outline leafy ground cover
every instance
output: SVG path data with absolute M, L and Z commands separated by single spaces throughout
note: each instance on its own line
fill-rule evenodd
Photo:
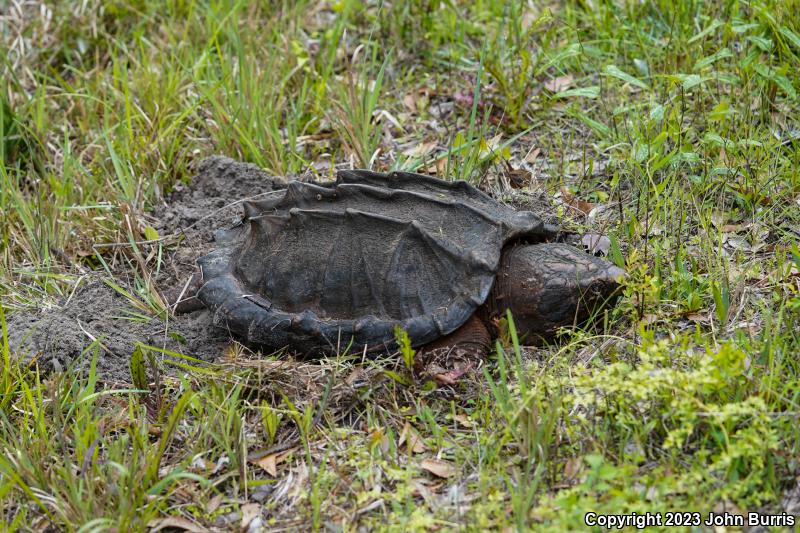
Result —
M 94 1 L 53 3 L 19 0 L 0 9 L 2 76 L 0 91 L 0 282 L 3 334 L 0 386 L 0 522 L 9 530 L 285 529 L 584 530 L 584 514 L 682 510 L 774 513 L 799 511 L 797 480 L 800 325 L 800 128 L 798 124 L 800 36 L 797 2 L 528 2 L 412 0 L 405 2 Z M 200 160 L 216 152 L 253 163 L 273 175 L 327 178 L 343 166 L 414 170 L 470 181 L 513 203 L 541 206 L 629 272 L 623 300 L 594 330 L 577 330 L 556 345 L 542 348 L 519 347 L 510 328 L 478 380 L 462 388 L 435 390 L 410 378 L 403 356 L 372 361 L 345 354 L 317 361 L 298 361 L 229 343 L 212 362 L 143 342 L 127 356 L 130 371 L 124 382 L 103 375 L 104 339 L 87 336 L 79 370 L 48 371 L 8 342 L 16 315 L 58 308 L 93 271 L 131 305 L 118 327 L 167 318 L 159 275 L 181 244 L 159 233 L 157 213 L 190 182 Z

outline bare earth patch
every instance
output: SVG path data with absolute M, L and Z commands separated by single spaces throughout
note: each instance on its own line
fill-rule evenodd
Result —
M 92 274 L 79 278 L 71 295 L 60 302 L 58 307 L 42 311 L 22 311 L 8 316 L 9 343 L 12 350 L 38 362 L 43 369 L 59 371 L 74 365 L 75 370 L 87 370 L 93 352 L 83 353 L 93 341 L 99 340 L 101 353 L 97 362 L 98 375 L 106 381 L 130 382 L 129 358 L 138 342 L 209 361 L 219 357 L 232 340 L 227 333 L 211 325 L 211 318 L 206 310 L 164 318 L 165 314 L 147 316 L 111 285 L 117 285 L 133 295 L 135 289 L 122 281 L 127 276 L 119 275 L 112 280 L 101 274 Z M 156 212 L 158 231 L 164 235 L 174 235 L 179 242 L 166 259 L 166 265 L 155 281 L 160 291 L 174 294 L 179 293 L 194 270 L 194 259 L 207 251 L 213 245 L 213 231 L 232 225 L 240 216 L 242 199 L 262 196 L 277 187 L 275 181 L 257 167 L 220 157 L 203 160 L 195 178 L 188 185 L 178 184 L 167 204 Z

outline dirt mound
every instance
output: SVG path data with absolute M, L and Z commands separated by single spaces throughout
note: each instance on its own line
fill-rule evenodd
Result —
M 254 165 L 235 161 L 227 157 L 215 156 L 206 159 L 200 163 L 197 173 L 188 184 L 177 183 L 167 203 L 154 211 L 158 222 L 155 227 L 161 235 L 178 235 L 182 243 L 169 259 L 171 264 L 158 281 L 160 287 L 169 288 L 186 281 L 195 270 L 195 260 L 212 249 L 214 232 L 219 229 L 229 227 L 241 219 L 242 215 L 241 203 L 246 200 L 262 198 L 274 191 L 285 188 L 284 180 L 269 175 Z
M 162 320 L 153 316 L 147 320 L 141 317 L 141 311 L 132 306 L 130 300 L 105 283 L 102 278 L 95 277 L 81 283 L 70 299 L 57 308 L 42 313 L 26 312 L 14 314 L 8 317 L 9 344 L 14 352 L 30 359 L 35 359 L 42 369 L 60 371 L 72 366 L 77 371 L 86 371 L 91 360 L 94 350 L 84 353 L 95 339 L 101 344 L 97 365 L 99 376 L 105 380 L 129 382 L 129 359 L 137 342 L 193 356 L 205 360 L 212 360 L 223 352 L 230 340 L 225 332 L 211 327 L 208 312 L 204 311 Z
M 220 356 L 231 341 L 227 333 L 212 326 L 210 314 L 204 310 L 188 314 L 162 318 L 147 316 L 99 274 L 81 279 L 70 297 L 61 302 L 59 307 L 42 312 L 26 311 L 7 316 L 9 343 L 13 352 L 39 364 L 41 369 L 59 371 L 71 367 L 78 371 L 87 369 L 93 354 L 84 352 L 96 338 L 102 345 L 97 365 L 99 377 L 111 381 L 129 381 L 129 358 L 137 342 L 211 361 Z M 212 248 L 214 231 L 231 225 L 241 218 L 241 202 L 246 199 L 262 197 L 271 191 L 283 188 L 283 181 L 270 176 L 255 166 L 222 157 L 213 157 L 201 162 L 196 175 L 189 184 L 176 186 L 167 204 L 155 210 L 156 228 L 162 236 L 177 235 L 180 241 L 165 260 L 166 264 L 156 282 L 159 292 L 171 292 L 182 287 L 195 268 L 195 259 Z M 135 296 L 136 291 L 116 278 L 113 283 Z
M 212 242 L 214 230 L 227 226 L 241 218 L 242 212 L 240 204 L 246 200 L 262 197 L 272 191 L 285 188 L 285 182 L 280 178 L 272 177 L 254 165 L 247 163 L 240 163 L 226 157 L 215 156 L 206 159 L 200 163 L 197 173 L 189 184 L 178 183 L 174 188 L 167 204 L 156 210 L 156 215 L 159 220 L 158 228 L 163 234 L 180 232 L 190 241 Z

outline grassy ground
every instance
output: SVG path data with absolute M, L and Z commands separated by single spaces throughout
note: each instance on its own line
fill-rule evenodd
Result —
M 0 7 L 0 293 L 6 315 L 22 308 L 54 306 L 87 269 L 102 269 L 110 256 L 95 252 L 92 244 L 135 240 L 148 231 L 148 214 L 199 159 L 216 152 L 252 162 L 278 175 L 314 172 L 324 179 L 336 164 L 424 170 L 502 190 L 543 195 L 566 227 L 608 236 L 609 256 L 630 272 L 623 300 L 600 330 L 575 332 L 566 342 L 544 349 L 521 349 L 503 338 L 477 389 L 455 393 L 410 383 L 402 364 L 340 357 L 283 371 L 272 359 L 237 359 L 148 382 L 149 394 L 71 374 L 40 375 L 3 343 L 0 391 L 0 521 L 5 528 L 80 530 L 265 526 L 289 529 L 583 529 L 583 514 L 681 510 L 780 512 L 797 481 L 800 327 L 800 124 L 800 24 L 795 1 L 649 2 L 568 1 L 534 6 L 524 2 L 412 0 L 408 2 L 251 2 L 171 0 L 52 2 L 17 0 Z M 169 249 L 156 244 L 145 260 L 151 269 Z M 153 286 L 138 284 L 139 298 L 152 296 Z

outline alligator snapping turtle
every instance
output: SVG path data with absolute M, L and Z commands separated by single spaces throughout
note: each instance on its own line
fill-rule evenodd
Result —
M 219 247 L 198 260 L 200 272 L 193 281 L 196 291 L 177 304 L 185 310 L 198 302 L 213 311 L 213 322 L 252 343 L 277 348 L 288 347 L 299 352 L 335 352 L 347 348 L 360 352 L 396 350 L 395 331 L 398 326 L 407 332 L 413 347 L 464 348 L 482 357 L 490 350 L 494 319 L 510 309 L 523 342 L 551 337 L 558 328 L 580 322 L 613 298 L 623 271 L 607 261 L 560 242 L 558 229 L 545 223 L 532 212 L 518 211 L 497 201 L 464 182 L 450 182 L 417 174 L 398 172 L 386 174 L 357 170 L 339 172 L 335 183 L 294 182 L 262 201 L 245 202 L 242 223 L 214 235 Z

